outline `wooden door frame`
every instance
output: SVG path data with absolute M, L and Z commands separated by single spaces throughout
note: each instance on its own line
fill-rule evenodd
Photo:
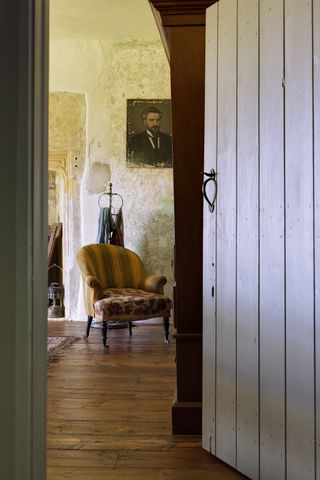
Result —
M 149 0 L 154 9 L 158 12 L 158 28 L 161 19 L 161 26 L 170 64 L 172 105 L 174 198 L 175 212 L 175 275 L 174 310 L 177 350 L 176 362 L 177 366 L 177 386 L 176 397 L 172 409 L 173 433 L 178 434 L 200 434 L 202 422 L 202 257 L 203 205 L 201 192 L 204 151 L 204 88 L 205 66 L 205 9 L 219 0 Z
M 1 99 L 0 118 L 2 156 L 5 162 L 5 169 L 0 178 L 1 216 L 2 234 L 0 238 L 1 253 L 0 290 L 0 371 L 1 381 L 0 402 L 1 422 L 0 445 L 0 478 L 33 480 L 46 479 L 46 377 L 47 273 L 47 164 L 48 24 L 48 0 L 3 0 L 0 5 L 0 27 L 1 33 L 0 56 L 3 67 L 0 79 L 1 90 L 4 94 Z

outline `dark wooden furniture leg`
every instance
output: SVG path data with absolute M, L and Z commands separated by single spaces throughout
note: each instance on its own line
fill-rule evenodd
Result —
M 165 342 L 168 343 L 169 343 L 169 319 L 168 317 L 164 317 L 163 321 L 164 333 Z
M 102 339 L 104 347 L 108 346 L 106 345 L 107 337 L 107 322 L 102 322 Z
M 89 336 L 90 329 L 93 318 L 92 316 L 88 316 L 87 319 L 86 333 L 85 338 L 88 338 Z
M 129 321 L 128 324 L 129 331 L 129 335 L 132 336 L 132 321 Z

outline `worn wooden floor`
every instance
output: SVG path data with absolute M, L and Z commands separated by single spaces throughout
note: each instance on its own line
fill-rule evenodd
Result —
M 162 325 L 149 323 L 133 327 L 133 336 L 130 340 L 126 329 L 111 330 L 108 342 L 110 351 L 104 352 L 100 339 L 100 330 L 92 327 L 89 341 L 81 340 L 61 351 L 48 366 L 48 387 L 47 452 L 48 480 L 210 480 L 229 480 L 245 478 L 203 450 L 200 437 L 190 436 L 171 436 L 171 408 L 175 386 L 175 345 L 173 340 L 168 347 L 162 343 Z M 49 321 L 49 335 L 71 335 L 82 336 L 85 323 L 78 322 Z

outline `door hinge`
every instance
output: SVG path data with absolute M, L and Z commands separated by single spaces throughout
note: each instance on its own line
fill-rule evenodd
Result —
M 211 292 L 213 298 L 214 296 L 214 286 L 212 286 L 212 291 Z

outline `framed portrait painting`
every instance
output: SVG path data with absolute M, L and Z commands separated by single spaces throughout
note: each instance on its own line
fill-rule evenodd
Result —
M 167 99 L 155 100 L 127 99 L 127 140 L 126 161 L 128 167 L 144 167 L 148 168 L 152 167 L 161 168 L 172 167 L 172 145 L 171 122 L 171 100 Z

